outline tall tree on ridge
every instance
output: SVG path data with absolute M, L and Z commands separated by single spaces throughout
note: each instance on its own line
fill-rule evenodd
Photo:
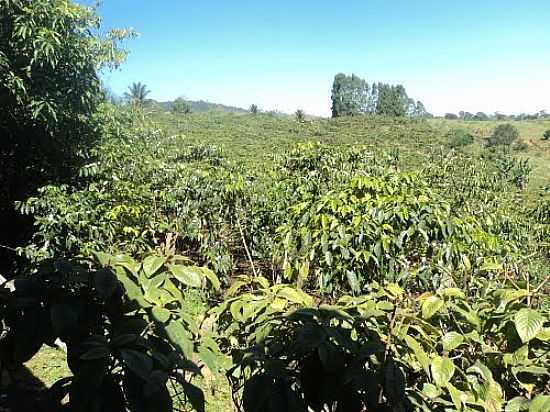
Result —
M 353 74 L 350 76 L 340 73 L 335 76 L 333 84 L 331 97 L 332 101 L 332 117 L 359 115 L 368 111 L 369 99 L 369 85 L 365 80 Z
M 133 104 L 143 105 L 147 101 L 147 97 L 152 91 L 148 90 L 146 85 L 139 82 L 135 83 L 128 87 L 128 92 L 125 93 L 125 96 L 128 101 Z

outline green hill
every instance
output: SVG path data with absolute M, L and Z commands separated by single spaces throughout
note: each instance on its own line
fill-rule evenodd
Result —
M 410 160 L 407 164 L 412 168 L 420 165 L 435 150 L 448 150 L 450 132 L 454 129 L 465 129 L 473 135 L 475 143 L 461 150 L 467 153 L 480 155 L 484 150 L 485 142 L 497 125 L 506 122 L 488 121 L 472 121 L 466 122 L 441 119 L 420 120 L 367 117 L 353 117 L 334 119 L 319 119 L 299 123 L 291 117 L 278 117 L 267 114 L 251 115 L 238 115 L 234 113 L 193 113 L 189 115 L 174 115 L 167 113 L 154 113 L 152 119 L 172 134 L 184 133 L 189 144 L 196 143 L 220 145 L 228 155 L 249 164 L 270 162 L 274 155 L 280 153 L 296 144 L 311 141 L 340 146 L 357 145 L 364 145 L 378 151 L 394 150 Z M 550 120 L 513 121 L 512 124 L 519 129 L 521 140 L 526 143 L 526 150 L 515 152 L 516 157 L 529 160 L 533 168 L 529 187 L 537 188 L 550 182 L 550 141 L 542 140 L 544 131 L 550 129 Z
M 247 113 L 248 110 L 241 108 L 217 103 L 213 103 L 202 100 L 197 101 L 187 101 L 191 106 L 192 112 L 197 113 L 202 113 L 214 111 L 217 112 L 240 113 Z M 170 111 L 173 105 L 173 101 L 166 101 L 164 102 L 156 102 L 162 109 L 166 111 Z

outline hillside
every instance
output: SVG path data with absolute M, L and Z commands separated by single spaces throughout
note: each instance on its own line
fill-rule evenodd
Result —
M 248 110 L 241 108 L 217 103 L 213 103 L 201 100 L 195 101 L 189 100 L 187 101 L 191 106 L 192 112 L 197 113 L 202 113 L 214 111 L 216 112 L 239 113 L 247 113 Z M 170 111 L 173 105 L 173 101 L 166 101 L 164 102 L 154 102 L 157 104 L 165 111 Z
M 474 135 L 474 144 L 463 149 L 467 153 L 478 154 L 483 151 L 486 140 L 497 125 L 507 122 L 487 121 L 459 121 L 440 119 L 423 120 L 403 119 L 388 119 L 372 117 L 353 117 L 328 120 L 322 119 L 298 123 L 292 117 L 278 118 L 266 114 L 238 116 L 232 113 L 197 113 L 179 117 L 168 113 L 155 113 L 151 118 L 170 134 L 183 133 L 189 144 L 197 143 L 218 145 L 231 157 L 242 160 L 247 164 L 264 164 L 272 161 L 274 156 L 287 150 L 296 144 L 311 141 L 338 146 L 363 145 L 377 151 L 399 150 L 401 156 L 411 159 L 407 164 L 411 167 L 419 166 L 434 150 L 448 150 L 448 133 L 455 129 L 466 129 Z M 517 157 L 529 160 L 533 168 L 529 186 L 536 189 L 550 182 L 550 141 L 541 140 L 544 132 L 550 128 L 550 120 L 530 120 L 511 122 L 519 130 L 521 139 L 527 144 L 527 149 L 516 153 Z

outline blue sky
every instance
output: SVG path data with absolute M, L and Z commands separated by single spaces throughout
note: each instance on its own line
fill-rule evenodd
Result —
M 354 73 L 371 81 L 403 83 L 411 97 L 422 100 L 429 110 L 437 114 L 459 110 L 512 113 L 550 110 L 550 3 L 546 0 L 465 0 L 461 1 L 413 0 L 351 0 L 345 1 L 311 0 L 248 1 L 104 0 L 100 10 L 105 30 L 112 27 L 133 27 L 141 36 L 127 44 L 131 52 L 127 61 L 119 71 L 105 75 L 105 80 L 115 93 L 122 94 L 128 85 L 135 81 L 145 82 L 152 91 L 151 97 L 160 100 L 171 100 L 179 96 L 247 107 L 254 103 L 264 110 L 277 109 L 289 113 L 301 108 L 312 114 L 328 115 L 330 110 L 330 90 L 333 77 L 338 72 Z

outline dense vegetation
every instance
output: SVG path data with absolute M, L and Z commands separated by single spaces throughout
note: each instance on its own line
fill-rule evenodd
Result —
M 74 119 L 94 119 L 91 135 L 78 135 L 87 151 L 70 171 L 34 183 L 33 189 L 10 197 L 5 207 L 16 201 L 15 211 L 33 221 L 32 237 L 16 249 L 23 264 L 2 274 L 9 279 L 0 293 L 0 312 L 3 330 L 0 340 L 0 362 L 11 375 L 43 347 L 61 339 L 67 347 L 66 359 L 70 372 L 42 394 L 36 407 L 49 411 L 170 411 L 175 410 L 304 411 L 550 411 L 550 311 L 548 273 L 550 266 L 550 193 L 547 174 L 531 151 L 498 150 L 517 141 L 523 129 L 501 124 L 489 132 L 419 119 L 368 115 L 308 122 L 303 112 L 285 120 L 262 113 L 253 105 L 249 114 L 192 114 L 182 99 L 169 113 L 145 109 L 148 88 L 139 82 L 131 86 L 126 106 L 109 105 L 95 79 L 91 93 L 95 103 Z M 48 2 L 50 17 L 64 10 L 92 19 L 67 19 L 67 32 L 95 21 L 95 12 L 62 1 Z M 6 2 L 5 20 L 21 21 L 34 10 L 34 2 Z M 86 37 L 71 47 L 78 51 L 97 40 L 91 31 L 75 30 Z M 212 396 L 212 382 L 225 381 L 227 397 Z M 399 87 L 377 87 L 377 92 L 399 93 Z M 2 87 L 17 96 L 17 90 L 2 77 Z M 52 138 L 64 137 L 65 129 L 52 129 Z M 538 140 L 548 124 L 536 123 Z M 548 154 L 546 141 L 535 151 Z M 13 101 L 9 113 L 21 113 Z M 367 89 L 356 77 L 352 83 Z
M 99 138 L 100 121 L 94 114 L 103 94 L 98 72 L 103 68 L 117 66 L 125 56 L 124 50 L 119 48 L 119 42 L 132 33 L 122 30 L 115 30 L 103 36 L 96 35 L 99 19 L 92 10 L 76 6 L 65 1 L 1 0 L 0 5 L 0 134 L 2 138 L 0 149 L 0 213 L 3 217 L 0 227 L 0 245 L 15 246 L 28 237 L 28 222 L 13 212 L 13 202 L 33 194 L 37 188 L 47 183 L 70 180 L 85 160 L 87 151 Z M 2 250 L 0 268 L 6 269 L 7 254 Z

